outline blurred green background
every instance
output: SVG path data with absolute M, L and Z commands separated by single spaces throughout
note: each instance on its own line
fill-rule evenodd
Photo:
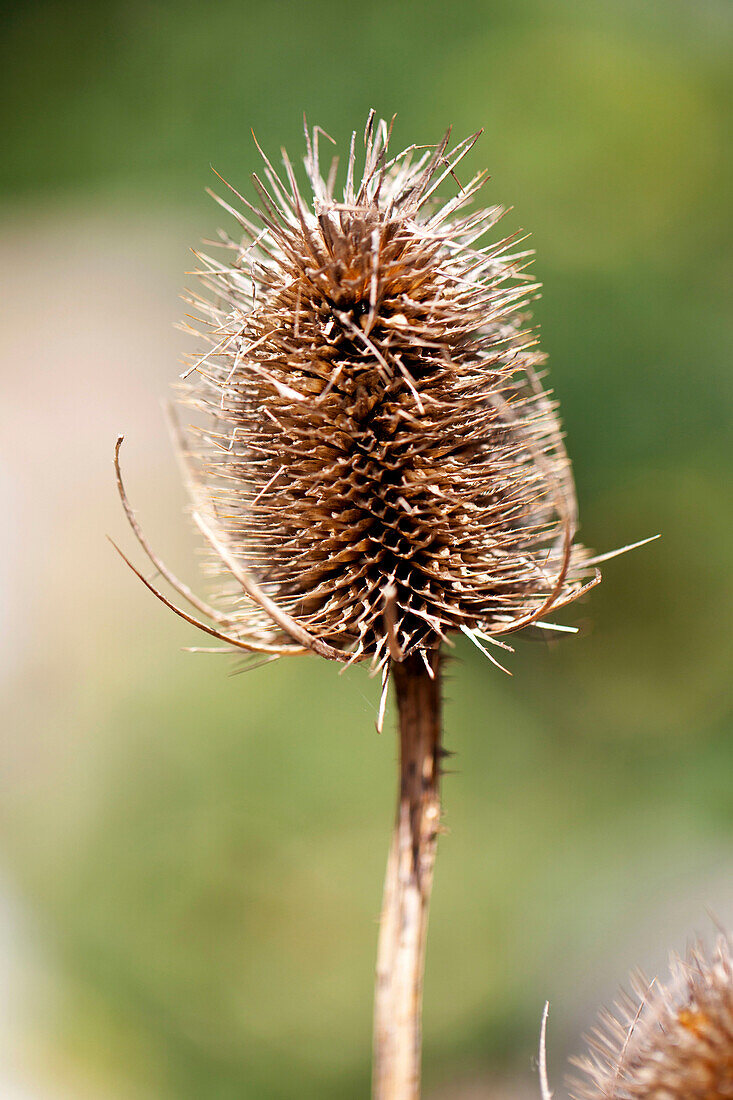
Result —
M 435 140 L 451 122 L 457 136 L 485 127 L 471 164 L 491 170 L 485 200 L 513 205 L 504 225 L 531 229 L 544 294 L 536 309 L 575 464 L 585 542 L 603 550 L 661 531 L 662 540 L 607 566 L 603 586 L 565 618 L 584 629 L 553 644 L 520 643 L 509 680 L 462 645 L 450 670 L 446 725 L 456 773 L 448 777 L 425 982 L 426 1094 L 437 1100 L 513 1100 L 538 1095 L 534 1057 L 543 1002 L 551 999 L 550 1072 L 559 1094 L 565 1056 L 633 965 L 654 972 L 695 931 L 733 922 L 733 731 L 730 712 L 731 506 L 730 132 L 733 9 L 728 0 L 514 0 L 456 3 L 129 2 L 4 4 L 0 48 L 0 250 L 6 275 L 0 303 L 0 507 L 8 518 L 0 545 L 2 740 L 0 744 L 0 1095 L 17 1100 L 221 1100 L 364 1097 L 368 1094 L 372 976 L 381 885 L 394 797 L 394 737 L 374 735 L 377 684 L 306 658 L 232 677 L 226 660 L 182 654 L 198 637 L 149 598 L 103 540 L 107 532 L 133 547 L 115 496 L 111 460 L 116 431 L 125 431 L 128 487 L 153 543 L 194 582 L 197 560 L 160 406 L 189 342 L 174 329 L 192 246 L 221 222 L 205 192 L 213 166 L 247 194 L 257 159 L 249 127 L 268 151 L 301 155 L 303 110 L 344 145 L 371 108 L 396 119 L 395 146 Z

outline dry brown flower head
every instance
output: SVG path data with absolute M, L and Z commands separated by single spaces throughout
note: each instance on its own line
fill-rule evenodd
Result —
M 460 185 L 456 171 L 479 134 L 450 146 L 450 130 L 437 145 L 389 154 L 390 127 L 371 113 L 366 126 L 363 172 L 358 180 L 353 135 L 342 196 L 335 195 L 337 159 L 321 174 L 318 128 L 306 133 L 305 167 L 312 195 L 303 196 L 286 153 L 281 176 L 263 153 L 265 182 L 255 175 L 259 209 L 234 191 L 240 210 L 218 199 L 240 228 L 235 240 L 221 233 L 222 259 L 198 254 L 201 291 L 191 298 L 199 323 L 187 327 L 206 345 L 185 371 L 182 400 L 202 423 L 181 434 L 195 519 L 207 540 L 219 584 L 214 604 L 205 603 L 175 577 L 150 548 L 120 487 L 129 517 L 146 552 L 162 574 L 207 622 L 176 606 L 178 613 L 235 649 L 276 656 L 311 650 L 346 664 L 368 658 L 386 681 L 390 662 L 416 654 L 430 670 L 432 650 L 462 631 L 492 659 L 502 636 L 541 621 L 600 581 L 595 564 L 574 542 L 577 521 L 575 491 L 554 401 L 536 373 L 543 362 L 526 310 L 539 286 L 527 276 L 528 253 L 516 235 L 485 243 L 503 210 L 470 206 L 486 174 Z M 451 187 L 452 198 L 438 199 L 440 187 Z

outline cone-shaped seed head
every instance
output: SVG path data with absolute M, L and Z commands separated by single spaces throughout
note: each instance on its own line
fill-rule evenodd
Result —
M 461 187 L 455 172 L 477 135 L 449 149 L 449 134 L 435 147 L 388 155 L 388 127 L 370 116 L 365 135 L 365 165 L 357 181 L 353 138 L 342 199 L 334 195 L 335 161 L 324 180 L 319 164 L 318 130 L 306 135 L 306 170 L 312 194 L 302 196 L 286 154 L 280 175 L 265 158 L 264 183 L 255 175 L 259 209 L 237 194 L 238 212 L 219 200 L 238 221 L 244 239 L 223 238 L 224 262 L 201 255 L 204 295 L 194 297 L 208 350 L 189 366 L 183 400 L 207 418 L 186 446 L 193 500 L 219 545 L 218 570 L 224 575 L 219 604 L 230 633 L 255 645 L 293 640 L 232 577 L 233 560 L 285 614 L 346 661 L 368 657 L 383 667 L 391 657 L 429 651 L 456 630 L 490 637 L 519 628 L 576 597 L 590 573 L 573 541 L 576 519 L 573 483 L 553 403 L 534 373 L 542 359 L 522 311 L 537 289 L 524 272 L 528 255 L 513 237 L 487 245 L 485 235 L 500 218 L 500 208 L 468 210 L 483 173 Z M 444 202 L 436 199 L 440 187 L 454 194 Z
M 672 981 L 666 986 L 634 980 L 634 996 L 626 998 L 618 1005 L 618 1015 L 604 1014 L 598 1027 L 590 1037 L 590 1054 L 574 1063 L 583 1072 L 583 1079 L 570 1082 L 574 1100 L 731 1100 L 733 1096 L 733 963 L 730 940 L 721 938 L 710 957 L 699 947 L 689 952 L 685 960 L 675 957 L 672 961 Z

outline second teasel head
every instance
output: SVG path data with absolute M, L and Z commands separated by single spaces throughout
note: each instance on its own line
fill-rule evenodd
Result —
M 215 605 L 205 604 L 177 581 L 177 587 L 210 621 L 208 632 L 239 648 L 271 654 L 309 648 L 346 663 L 367 658 L 386 675 L 390 661 L 416 655 L 430 668 L 433 650 L 461 631 L 483 648 L 570 602 L 600 578 L 574 540 L 577 519 L 573 481 L 554 402 L 537 376 L 543 360 L 526 313 L 537 288 L 525 271 L 529 256 L 516 237 L 487 241 L 503 210 L 472 208 L 485 174 L 460 184 L 459 166 L 479 135 L 450 146 L 450 133 L 436 145 L 389 154 L 390 127 L 370 114 L 364 137 L 363 169 L 359 178 L 354 136 L 345 165 L 343 192 L 336 194 L 337 159 L 323 173 L 318 128 L 305 134 L 308 193 L 304 195 L 285 152 L 280 172 L 264 157 L 264 180 L 256 174 L 257 206 L 235 192 L 231 203 L 218 199 L 238 226 L 237 236 L 221 235 L 219 256 L 198 255 L 201 292 L 191 298 L 198 320 L 193 328 L 205 345 L 189 362 L 181 396 L 198 421 L 183 443 L 193 502 L 218 578 Z
M 698 943 L 684 957 L 672 955 L 670 981 L 647 983 L 638 975 L 634 981 L 632 995 L 621 998 L 614 1013 L 604 1012 L 589 1038 L 589 1053 L 573 1062 L 581 1077 L 569 1080 L 572 1100 L 725 1100 L 733 1095 L 733 951 L 730 938 L 722 934 L 711 952 Z

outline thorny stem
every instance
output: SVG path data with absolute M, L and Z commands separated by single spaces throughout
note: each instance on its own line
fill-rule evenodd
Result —
M 373 1100 L 419 1100 L 422 1035 L 422 993 L 427 926 L 440 814 L 439 790 L 441 746 L 441 702 L 438 653 L 437 649 L 430 655 L 432 678 L 418 654 L 392 666 L 399 713 L 400 752 L 398 806 L 385 879 L 377 959 L 374 1024 Z

